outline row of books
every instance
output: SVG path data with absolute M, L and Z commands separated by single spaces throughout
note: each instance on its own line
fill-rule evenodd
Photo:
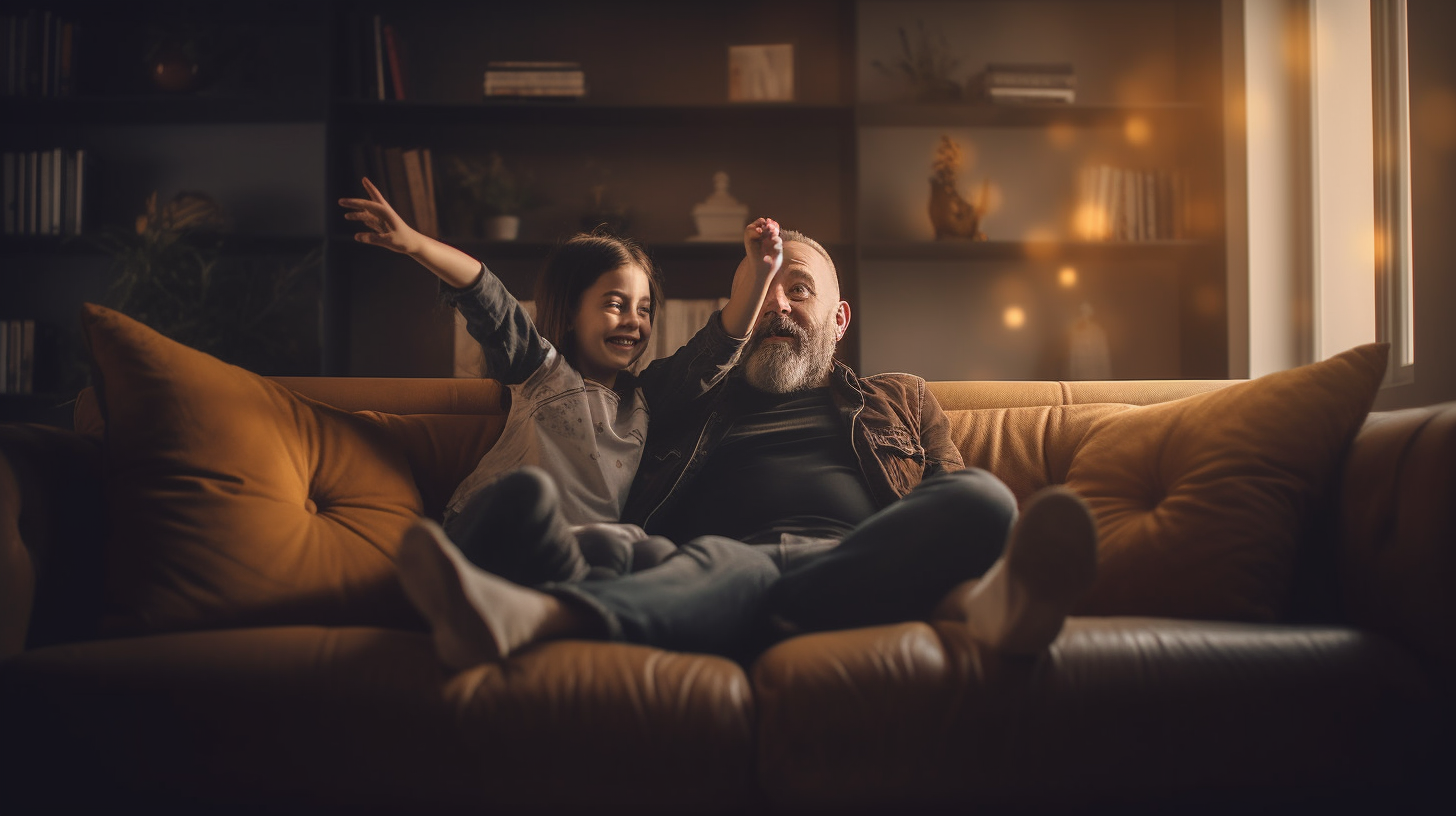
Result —
M 405 43 L 396 26 L 388 22 L 379 14 L 364 16 L 350 14 L 346 43 L 351 63 L 348 79 L 353 85 L 347 91 L 356 98 L 380 101 L 402 101 L 407 99 L 407 65 Z
M 502 97 L 579 98 L 586 94 L 585 74 L 578 62 L 497 61 L 488 63 L 484 76 L 484 94 L 485 98 Z
M 72 22 L 49 10 L 32 9 L 28 13 L 0 15 L 0 48 L 5 49 L 0 65 L 4 73 L 0 86 L 7 97 L 60 97 L 74 95 L 74 69 L 75 27 Z
M 1185 218 L 1186 176 L 1177 170 L 1137 170 L 1098 164 L 1082 168 L 1080 180 L 1079 232 L 1088 240 L 1138 241 L 1180 240 L 1186 236 Z
M 36 329 L 35 320 L 23 319 L 19 320 L 0 320 L 0 393 L 17 394 L 33 394 Z
M 0 189 L 3 193 L 3 230 L 5 235 L 80 235 L 85 226 L 84 220 L 87 165 L 86 151 L 57 148 L 44 150 L 16 152 L 4 152 L 0 157 Z
M 439 219 L 437 207 L 436 178 L 433 157 L 430 148 L 408 148 L 370 144 L 357 147 L 355 155 L 355 176 L 366 176 L 377 186 L 399 215 L 419 232 L 430 237 L 439 238 Z
M 971 80 L 967 88 L 969 97 L 1004 103 L 1074 103 L 1076 91 L 1076 76 L 1072 65 L 1061 63 L 993 63 L 987 65 L 985 70 Z

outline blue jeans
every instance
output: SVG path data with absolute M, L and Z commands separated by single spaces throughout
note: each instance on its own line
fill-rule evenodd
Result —
M 999 558 L 1016 515 L 1016 500 L 1005 484 L 985 470 L 970 469 L 926 479 L 903 498 L 863 522 L 840 541 L 803 539 L 752 545 L 717 536 L 693 538 L 655 568 L 618 577 L 541 587 L 598 614 L 608 638 L 676 650 L 743 656 L 785 634 L 866 626 L 924 618 L 953 586 L 982 574 Z

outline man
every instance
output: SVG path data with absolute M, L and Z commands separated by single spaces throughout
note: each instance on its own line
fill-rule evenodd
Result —
M 503 658 L 522 646 L 552 637 L 599 637 L 681 650 L 747 656 L 784 635 L 941 616 L 958 618 L 988 647 L 1030 655 L 1049 645 L 1095 569 L 1095 529 L 1084 503 L 1066 489 L 1054 488 L 1032 497 L 1018 521 L 1014 496 L 985 470 L 965 469 L 946 416 L 920 378 L 899 373 L 860 378 L 832 356 L 851 319 L 832 260 L 821 245 L 798 232 L 783 231 L 782 262 L 735 371 L 689 410 L 672 417 L 653 417 L 646 450 L 626 505 L 624 520 L 641 524 L 657 543 L 679 543 L 660 564 L 619 576 L 550 581 L 528 588 L 474 567 L 428 520 L 408 532 L 399 557 L 405 589 L 432 624 L 440 657 L 457 668 Z M 572 540 L 553 519 L 555 498 L 550 482 L 526 473 L 512 477 L 511 500 L 486 513 L 489 522 L 518 531 L 508 546 L 556 560 Z

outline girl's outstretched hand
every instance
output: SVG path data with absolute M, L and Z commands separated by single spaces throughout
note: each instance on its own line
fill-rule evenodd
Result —
M 341 198 L 338 203 L 349 211 L 343 216 L 349 220 L 360 222 L 367 229 L 354 235 L 356 241 L 386 248 L 399 253 L 410 254 L 419 250 L 424 237 L 404 222 L 378 189 L 367 177 L 361 180 L 370 198 Z

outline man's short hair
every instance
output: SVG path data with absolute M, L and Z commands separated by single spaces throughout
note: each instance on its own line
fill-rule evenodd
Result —
M 785 244 L 792 242 L 797 242 L 809 246 L 819 254 L 827 263 L 837 290 L 842 293 L 835 265 L 829 253 L 819 242 L 796 230 L 786 229 L 781 229 L 780 236 Z

